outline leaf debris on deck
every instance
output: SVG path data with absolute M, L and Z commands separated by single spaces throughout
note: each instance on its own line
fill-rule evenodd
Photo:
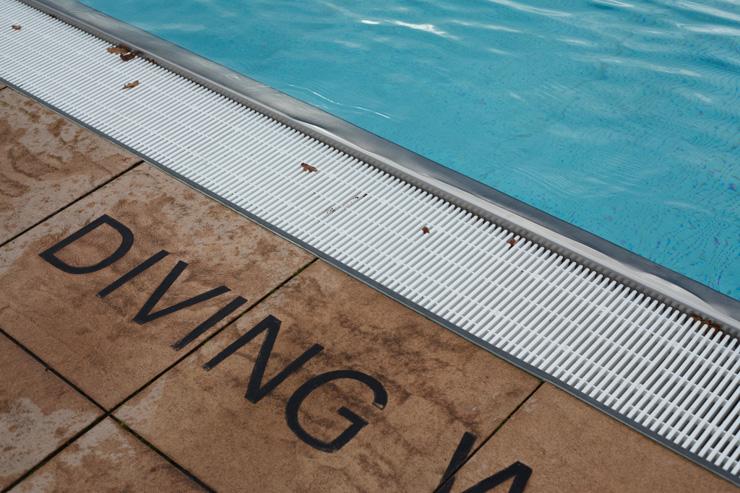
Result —
M 122 61 L 126 62 L 131 60 L 136 57 L 136 53 L 131 49 L 124 45 L 120 44 L 115 46 L 109 47 L 105 50 L 109 53 L 119 55 Z
M 316 167 L 309 164 L 305 162 L 302 162 L 301 165 L 302 170 L 306 172 L 311 173 L 318 172 L 318 170 Z
M 115 45 L 117 46 L 108 47 L 106 51 L 108 52 L 108 53 L 121 55 L 126 53 L 130 53 L 131 51 L 129 48 L 124 45 Z

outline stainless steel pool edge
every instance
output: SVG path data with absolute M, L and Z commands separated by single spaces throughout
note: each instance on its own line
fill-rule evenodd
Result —
M 142 56 L 178 74 L 256 110 L 383 170 L 528 238 L 680 310 L 699 315 L 712 321 L 735 337 L 740 337 L 740 302 L 715 290 L 546 213 L 516 199 L 325 112 L 135 27 L 110 17 L 75 0 L 20 0 L 20 1 L 112 43 L 123 43 L 139 52 Z

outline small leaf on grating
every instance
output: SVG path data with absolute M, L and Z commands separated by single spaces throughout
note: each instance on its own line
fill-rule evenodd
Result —
M 131 60 L 135 58 L 136 55 L 132 52 L 129 52 L 125 53 L 119 54 L 122 61 L 126 62 Z
M 131 50 L 127 47 L 123 45 L 115 45 L 117 46 L 109 47 L 107 48 L 107 52 L 111 54 L 117 54 L 119 55 L 131 52 Z
M 424 226 L 421 228 L 421 232 L 425 235 L 430 234 L 430 228 L 428 226 Z
M 309 173 L 313 173 L 318 171 L 319 170 L 315 167 L 307 163 L 303 162 L 304 163 L 301 163 L 302 170 L 305 171 Z
M 16 24 L 11 26 L 12 28 L 12 30 L 19 31 L 22 29 L 21 25 Z
M 695 313 L 691 313 L 693 314 L 690 314 L 690 318 L 692 319 L 708 326 L 715 329 L 721 329 L 721 326 L 715 322 L 710 319 L 702 317 L 701 315 Z
M 138 80 L 135 80 L 135 81 L 124 84 L 123 88 L 124 90 L 128 89 L 132 89 L 136 87 L 140 84 Z
M 510 238 L 506 243 L 510 246 L 508 247 L 511 248 L 515 246 L 518 240 L 514 238 Z

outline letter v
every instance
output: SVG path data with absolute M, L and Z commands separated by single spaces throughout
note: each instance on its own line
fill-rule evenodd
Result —
M 172 313 L 205 301 L 230 291 L 226 286 L 222 285 L 193 297 L 157 311 L 151 312 L 163 296 L 178 278 L 188 265 L 185 261 L 178 261 L 177 263 L 151 295 L 133 319 L 136 323 L 143 324 Z

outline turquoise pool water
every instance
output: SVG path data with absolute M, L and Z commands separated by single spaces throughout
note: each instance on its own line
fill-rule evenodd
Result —
M 740 3 L 736 0 L 678 1 L 559 0 L 421 1 L 383 0 L 367 2 L 267 0 L 84 0 L 88 5 L 151 32 L 343 118 L 727 294 L 740 299 Z

